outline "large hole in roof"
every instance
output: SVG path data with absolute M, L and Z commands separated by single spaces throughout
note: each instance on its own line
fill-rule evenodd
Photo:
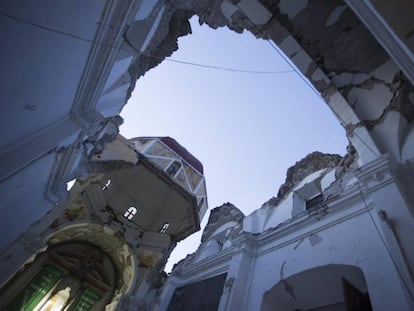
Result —
M 276 196 L 279 186 L 284 182 L 287 168 L 313 151 L 344 154 L 347 143 L 344 130 L 326 104 L 265 40 L 257 39 L 250 33 L 237 34 L 226 28 L 214 30 L 205 25 L 199 27 L 198 18 L 191 18 L 193 34 L 179 39 L 179 50 L 172 55 L 173 59 L 188 62 L 244 70 L 282 72 L 265 74 L 228 71 L 178 63 L 166 60 L 139 80 L 129 103 L 122 113 L 125 123 L 121 127 L 121 134 L 129 138 L 139 136 L 172 136 L 203 163 L 207 184 L 208 201 L 210 209 L 230 201 L 247 216 L 271 197 Z M 202 230 L 180 243 L 173 252 L 167 265 L 167 271 L 176 262 L 198 247 Z M 208 212 L 202 223 L 202 229 L 208 221 Z

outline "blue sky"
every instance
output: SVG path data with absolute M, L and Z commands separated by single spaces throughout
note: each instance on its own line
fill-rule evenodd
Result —
M 209 209 L 230 201 L 247 215 L 259 207 L 272 196 L 276 196 L 279 186 L 284 182 L 287 169 L 312 151 L 345 154 L 347 142 L 344 130 L 323 100 L 294 72 L 275 74 L 260 74 L 231 72 L 164 61 L 139 80 L 131 98 L 121 114 L 125 121 L 121 128 L 121 134 L 128 138 L 140 136 L 171 136 L 184 146 L 203 163 L 207 186 Z M 288 71 L 292 69 L 266 41 L 256 38 L 248 32 L 238 34 L 226 28 L 214 30 L 205 25 L 200 27 L 196 18 L 191 19 L 193 34 L 179 39 L 179 50 L 172 55 L 173 59 L 202 64 L 257 71 Z M 197 249 L 201 235 L 200 231 L 180 243 L 174 251 L 167 266 L 167 272 L 171 269 L 172 264 Z M 201 225 L 207 223 L 209 211 Z

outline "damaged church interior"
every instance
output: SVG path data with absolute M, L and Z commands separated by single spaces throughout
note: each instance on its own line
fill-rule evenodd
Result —
M 413 3 L 407 0 L 386 1 L 382 0 L 115 0 L 95 1 L 7 0 L 0 3 L 1 126 L 3 135 L 0 144 L 0 205 L 2 210 L 0 249 L 0 310 L 46 311 L 123 310 L 173 311 L 178 310 L 287 310 L 329 311 L 382 310 L 414 310 L 414 40 Z M 346 133 L 349 143 L 345 157 L 313 151 L 288 169 L 285 182 L 274 196 L 247 216 L 230 202 L 212 209 L 198 249 L 177 264 L 169 275 L 164 272 L 165 265 L 175 245 L 200 229 L 201 220 L 208 215 L 208 186 L 202 162 L 172 136 L 124 138 L 118 131 L 123 119 L 119 115 L 141 77 L 178 49 L 177 39 L 192 32 L 189 21 L 193 16 L 213 29 L 225 27 L 238 33 L 246 31 L 275 45 L 320 94 Z

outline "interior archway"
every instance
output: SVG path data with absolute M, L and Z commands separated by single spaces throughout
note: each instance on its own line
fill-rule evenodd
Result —
M 91 243 L 98 246 L 104 250 L 114 263 L 120 273 L 119 274 L 119 282 L 113 301 L 115 303 L 125 294 L 134 288 L 137 275 L 136 274 L 136 260 L 130 248 L 124 240 L 112 230 L 104 225 L 89 223 L 84 223 L 68 226 L 51 235 L 48 239 L 49 246 L 65 242 L 73 241 L 83 241 Z
M 263 296 L 261 311 L 282 310 L 321 310 L 371 310 L 371 306 L 368 294 L 368 290 L 364 275 L 361 269 L 355 266 L 334 264 L 314 268 L 298 273 L 280 281 L 268 291 Z
M 68 310 L 72 311 L 79 310 L 94 310 L 103 309 L 105 305 L 111 302 L 119 285 L 119 272 L 110 256 L 99 247 L 88 242 L 70 241 L 51 245 L 48 250 L 38 255 L 36 259 L 15 276 L 2 290 L 0 301 L 3 310 L 13 311 L 15 310 L 38 311 L 55 310 L 53 311 Z

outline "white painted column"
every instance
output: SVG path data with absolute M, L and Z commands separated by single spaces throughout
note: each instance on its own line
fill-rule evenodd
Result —
M 414 309 L 414 281 L 413 277 L 414 261 L 414 250 L 412 246 L 414 242 L 413 236 L 414 228 L 414 219 L 410 208 L 393 176 L 393 169 L 390 165 L 390 161 L 388 156 L 385 155 L 361 168 L 357 173 L 360 183 L 360 191 L 365 205 L 373 204 L 374 208 L 370 215 L 372 219 L 380 239 L 381 239 L 399 278 L 409 304 L 410 308 Z
M 241 251 L 233 257 L 228 271 L 227 276 L 219 306 L 218 311 L 237 310 L 244 310 L 247 306 L 247 294 L 251 278 L 251 274 L 253 270 L 254 259 L 254 255 L 252 248 L 253 241 L 245 240 L 241 247 Z

